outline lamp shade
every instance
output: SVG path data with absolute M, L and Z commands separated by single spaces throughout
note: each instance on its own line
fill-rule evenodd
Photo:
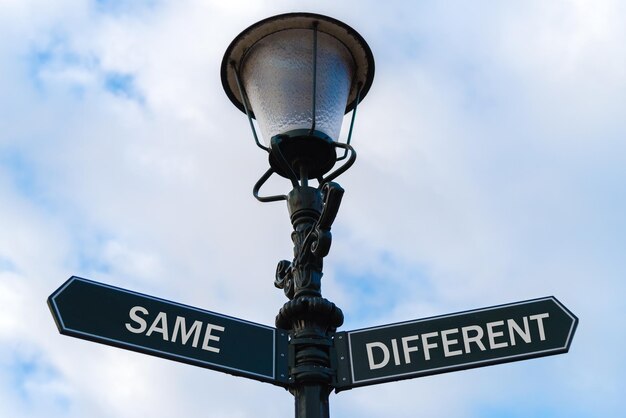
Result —
M 338 138 L 352 80 L 354 69 L 354 61 L 346 47 L 335 38 L 324 33 L 317 33 L 317 53 L 314 52 L 314 31 L 307 29 L 291 29 L 274 33 L 257 42 L 245 57 L 241 65 L 241 77 L 252 108 L 258 121 L 262 136 L 268 145 L 271 137 L 293 131 L 311 129 L 315 119 L 315 129 L 334 139 Z M 315 87 L 315 111 L 313 107 L 313 95 L 314 73 L 316 74 Z
M 368 91 L 373 79 L 374 65 L 372 53 L 362 37 L 347 25 L 329 17 L 308 13 L 290 13 L 269 18 L 259 22 L 245 30 L 232 42 L 225 54 L 222 64 L 222 82 L 227 95 L 238 108 L 245 112 L 244 99 L 237 84 L 241 84 L 248 101 L 250 115 L 257 120 L 264 141 L 269 145 L 271 138 L 277 135 L 293 135 L 308 130 L 318 136 L 338 140 L 343 115 L 356 105 L 357 97 L 362 99 Z

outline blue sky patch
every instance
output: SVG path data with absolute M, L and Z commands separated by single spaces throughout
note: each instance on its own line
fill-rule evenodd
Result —
M 15 266 L 11 259 L 5 257 L 0 254 L 0 272 L 7 272 L 7 271 L 11 272 L 15 271 Z
M 19 152 L 4 152 L 0 154 L 0 165 L 4 166 L 7 170 L 15 187 L 21 192 L 21 194 L 29 198 L 38 198 L 40 195 L 40 188 L 38 184 L 36 170 L 33 164 Z
M 130 74 L 117 72 L 107 72 L 104 77 L 104 85 L 106 90 L 116 96 L 129 99 L 143 103 L 144 99 L 136 86 L 134 76 Z
M 12 358 L 9 363 L 3 365 L 3 374 L 8 384 L 7 386 L 13 389 L 16 394 L 24 403 L 31 404 L 42 402 L 40 388 L 49 386 L 49 382 L 59 379 L 60 377 L 58 373 L 51 365 L 46 363 L 37 355 L 23 353 L 14 351 Z M 55 405 L 65 410 L 69 405 L 69 399 L 56 392 L 52 393 L 43 393 L 51 396 Z
M 414 293 L 402 287 L 419 286 L 425 299 L 435 297 L 431 296 L 434 291 L 426 273 L 415 266 L 408 265 L 387 252 L 381 252 L 375 261 L 375 267 L 356 272 L 351 270 L 348 266 L 338 266 L 335 275 L 340 278 L 339 283 L 353 299 L 358 301 L 351 309 L 350 316 L 357 326 L 370 326 L 379 324 L 379 317 L 392 314 L 392 309 L 400 303 L 409 295 Z
M 545 408 L 545 403 L 541 402 L 541 406 L 533 404 L 531 400 L 531 404 L 524 407 L 511 408 L 511 404 L 496 405 L 490 406 L 483 409 L 476 415 L 486 418 L 525 418 L 529 417 L 540 418 L 579 418 L 588 417 L 588 411 L 574 411 L 570 408 L 565 408 L 560 409 L 554 408 Z
M 159 0 L 94 0 L 96 10 L 102 13 L 107 14 L 119 15 L 120 14 L 133 14 L 147 9 L 149 10 L 154 8 L 159 4 Z
M 47 36 L 48 40 L 40 45 L 32 46 L 26 57 L 29 77 L 36 90 L 42 95 L 46 95 L 48 87 L 57 84 L 62 86 L 69 92 L 78 97 L 82 97 L 91 80 L 95 79 L 99 67 L 98 59 L 92 55 L 79 52 L 74 50 L 67 39 L 67 35 L 56 31 L 51 31 Z

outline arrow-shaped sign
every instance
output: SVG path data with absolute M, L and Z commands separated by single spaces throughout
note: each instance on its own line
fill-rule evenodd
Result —
M 337 382 L 335 386 L 338 391 L 355 387 L 519 360 L 568 352 L 577 324 L 579 320 L 554 297 L 538 299 L 424 319 L 346 332 L 337 333 L 334 340 L 338 359 Z
M 48 303 L 59 330 L 63 334 L 186 363 L 267 382 L 281 386 L 288 386 L 287 360 L 288 333 L 285 331 L 130 291 L 77 277 L 72 277 L 48 298 Z

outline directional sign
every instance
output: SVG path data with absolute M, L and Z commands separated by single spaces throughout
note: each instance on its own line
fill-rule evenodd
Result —
M 336 387 L 337 391 L 355 387 L 428 375 L 567 352 L 579 320 L 552 296 L 538 299 L 430 318 L 335 334 L 335 344 L 338 360 L 337 382 Z
M 77 277 L 72 277 L 48 298 L 48 303 L 59 330 L 63 334 L 186 363 L 267 382 L 285 387 L 288 381 L 287 362 L 288 335 L 286 331 L 280 330 L 130 291 Z

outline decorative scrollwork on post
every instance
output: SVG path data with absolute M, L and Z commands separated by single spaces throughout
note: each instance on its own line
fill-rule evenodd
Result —
M 344 191 L 337 183 L 329 182 L 324 184 L 321 190 L 306 186 L 295 187 L 288 197 L 288 202 L 293 227 L 292 238 L 294 245 L 294 258 L 292 262 L 281 260 L 278 264 L 274 283 L 277 288 L 281 288 L 289 299 L 305 295 L 317 297 L 321 296 L 321 283 L 323 259 L 329 252 L 332 240 L 331 229 L 332 224 L 336 217 Z
M 289 299 L 293 299 L 294 295 L 293 276 L 292 277 L 291 267 L 292 263 L 287 260 L 281 260 L 277 265 L 275 281 L 273 282 L 276 288 L 283 289 L 285 294 Z

